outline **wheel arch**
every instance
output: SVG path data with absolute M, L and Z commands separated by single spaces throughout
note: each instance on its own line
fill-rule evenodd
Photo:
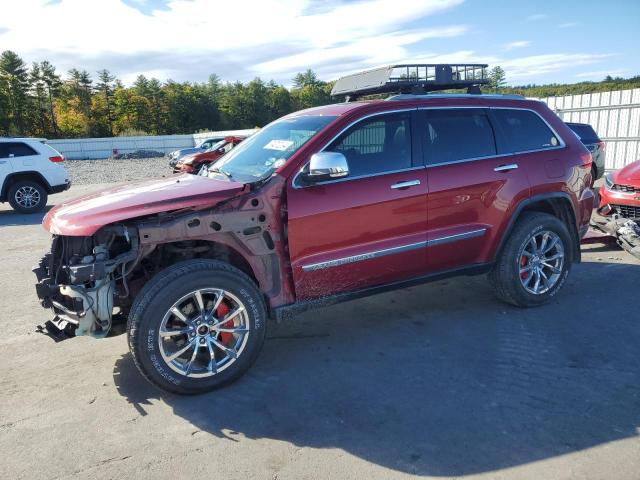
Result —
M 18 172 L 13 172 L 7 175 L 3 183 L 2 188 L 0 191 L 0 197 L 3 201 L 7 199 L 9 188 L 19 180 L 35 181 L 43 185 L 48 194 L 52 194 L 52 190 L 51 186 L 44 176 L 40 172 L 34 171 L 20 171 Z
M 570 197 L 566 192 L 550 192 L 533 196 L 523 200 L 516 206 L 510 218 L 506 228 L 494 253 L 494 261 L 499 257 L 520 216 L 526 212 L 539 212 L 549 214 L 558 218 L 566 225 L 573 240 L 572 251 L 572 260 L 577 263 L 581 262 L 580 237 L 577 227 L 577 220 L 575 209 Z
M 174 241 L 165 243 L 158 245 L 159 252 L 162 269 L 185 260 L 192 259 L 205 259 L 218 260 L 226 263 L 236 268 L 246 274 L 260 287 L 260 284 L 254 268 L 244 255 L 237 249 L 227 243 L 211 239 L 201 239 L 203 240 L 181 241 Z

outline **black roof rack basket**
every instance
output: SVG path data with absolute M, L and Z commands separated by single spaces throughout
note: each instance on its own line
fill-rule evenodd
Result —
M 467 88 L 469 93 L 480 93 L 479 86 L 490 83 L 487 73 L 488 64 L 402 64 L 382 67 L 342 77 L 337 80 L 330 95 L 336 96 L 345 95 L 348 101 L 364 95 L 391 93 L 406 93 L 419 94 L 434 91 L 453 89 Z

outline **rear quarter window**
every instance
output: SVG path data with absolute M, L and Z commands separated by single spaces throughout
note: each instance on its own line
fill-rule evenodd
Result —
M 7 146 L 9 155 L 13 154 L 14 157 L 30 156 L 35 155 L 39 155 L 33 148 L 26 144 L 21 142 L 10 142 L 5 144 Z
M 493 114 L 506 139 L 506 147 L 508 151 L 514 153 L 548 149 L 557 147 L 561 145 L 560 139 L 556 136 L 546 123 L 539 115 L 532 111 L 528 110 L 504 109 L 493 109 Z

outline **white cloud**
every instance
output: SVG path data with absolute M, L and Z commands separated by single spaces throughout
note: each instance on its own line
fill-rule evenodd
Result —
M 603 70 L 584 72 L 576 74 L 575 77 L 578 78 L 596 80 L 601 80 L 607 76 L 617 77 L 625 75 L 628 71 L 624 69 L 618 69 L 616 70 Z
M 544 14 L 534 14 L 529 16 L 525 19 L 528 21 L 539 21 L 548 18 L 548 15 Z
M 576 22 L 568 22 L 557 25 L 560 28 L 571 28 L 576 26 L 579 24 Z
M 395 34 L 402 24 L 447 10 L 460 4 L 465 0 L 423 0 L 419 1 L 383 0 L 339 4 L 330 8 L 314 9 L 310 0 L 171 0 L 163 10 L 153 10 L 148 16 L 119 0 L 103 0 L 96 2 L 81 0 L 63 0 L 53 3 L 48 0 L 22 0 L 1 8 L 0 29 L 9 28 L 2 36 L 2 47 L 16 51 L 28 61 L 50 59 L 63 70 L 97 64 L 107 59 L 113 63 L 104 65 L 123 77 L 139 71 L 153 71 L 160 76 L 203 81 L 198 72 L 219 72 L 229 80 L 243 79 L 263 72 L 254 65 L 263 65 L 266 72 L 279 73 L 280 65 L 298 69 L 313 67 L 313 60 L 321 61 L 333 53 L 372 57 L 403 53 L 402 47 L 425 38 L 455 35 L 462 27 L 448 27 Z M 308 53 L 306 60 L 294 55 Z M 388 44 L 380 43 L 379 38 L 387 38 Z M 374 45 L 377 51 L 367 50 Z
M 507 60 L 503 61 L 500 65 L 505 69 L 508 79 L 523 79 L 530 78 L 559 71 L 566 70 L 569 65 L 572 68 L 582 65 L 592 64 L 614 56 L 611 54 L 569 54 L 560 53 L 552 54 L 536 55 Z
M 516 41 L 508 43 L 503 45 L 503 48 L 508 51 L 513 49 L 527 47 L 532 43 L 530 41 L 526 41 L 522 40 L 524 41 Z

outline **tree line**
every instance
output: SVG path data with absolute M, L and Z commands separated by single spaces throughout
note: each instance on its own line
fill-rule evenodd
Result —
M 49 61 L 34 62 L 30 67 L 13 51 L 4 51 L 0 56 L 0 136 L 30 136 L 54 138 L 105 137 L 123 135 L 159 135 L 260 127 L 281 116 L 300 109 L 331 103 L 331 84 L 319 80 L 311 69 L 296 75 L 293 80 L 293 87 L 288 89 L 272 81 L 266 82 L 258 78 L 248 82 L 223 83 L 216 75 L 211 75 L 205 83 L 162 81 L 140 75 L 129 88 L 107 70 L 100 70 L 94 78 L 87 70 L 70 69 L 64 79 Z
M 332 83 L 321 81 L 311 69 L 294 76 L 292 89 L 288 89 L 272 80 L 267 82 L 259 78 L 246 82 L 223 82 L 214 74 L 205 83 L 164 81 L 139 75 L 131 86 L 126 86 L 106 69 L 97 72 L 95 77 L 85 70 L 71 69 L 64 78 L 49 61 L 35 62 L 29 66 L 14 51 L 4 51 L 0 56 L 0 136 L 30 136 L 54 138 L 103 137 L 122 135 L 159 135 L 260 127 L 281 116 L 300 109 L 332 103 L 340 100 L 330 97 Z M 583 82 L 572 84 L 531 85 L 506 87 L 506 73 L 498 65 L 489 72 L 490 84 L 483 91 L 506 93 L 516 93 L 532 97 L 575 94 L 640 87 L 640 75 L 626 79 L 608 77 L 600 82 Z

